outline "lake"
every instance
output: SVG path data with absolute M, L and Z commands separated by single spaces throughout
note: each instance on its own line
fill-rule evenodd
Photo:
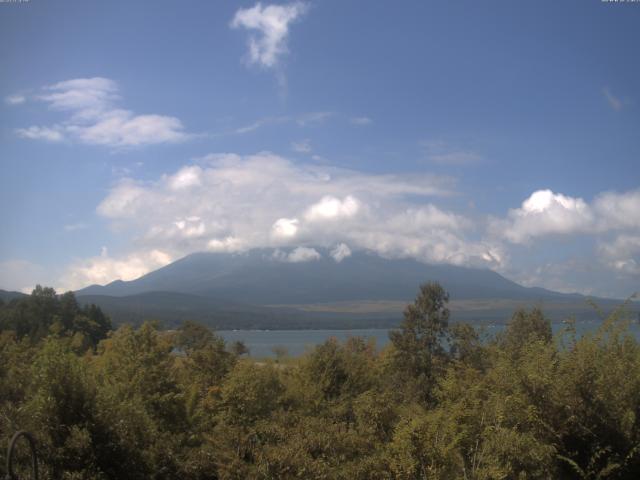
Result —
M 250 351 L 250 355 L 254 357 L 274 357 L 273 347 L 284 347 L 290 356 L 299 356 L 316 345 L 320 344 L 333 337 L 342 342 L 348 338 L 356 336 L 374 339 L 378 348 L 384 347 L 389 341 L 388 335 L 389 329 L 366 329 L 344 330 L 326 329 L 328 330 L 223 330 L 217 331 L 228 343 L 239 340 L 244 342 Z M 581 322 L 576 324 L 576 330 L 579 335 L 595 331 L 599 326 L 601 322 Z M 503 329 L 505 325 L 489 325 L 484 327 L 485 333 L 490 336 L 494 335 Z M 640 340 L 640 326 L 637 322 L 630 325 L 629 329 L 636 339 Z M 564 323 L 553 323 L 552 328 L 555 334 L 564 327 Z

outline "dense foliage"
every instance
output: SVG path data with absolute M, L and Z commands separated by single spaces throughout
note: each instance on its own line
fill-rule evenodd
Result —
M 95 307 L 80 308 L 71 294 L 56 296 L 52 290 L 39 288 L 29 298 L 0 305 L 0 444 L 5 445 L 13 431 L 26 428 L 37 437 L 44 478 L 79 479 L 507 479 L 552 478 L 577 479 L 615 479 L 640 478 L 640 345 L 624 328 L 623 309 L 613 313 L 596 332 L 578 338 L 570 322 L 563 333 L 553 338 L 549 322 L 539 309 L 516 312 L 502 335 L 487 340 L 468 324 L 448 324 L 447 295 L 438 284 L 426 284 L 405 312 L 405 320 L 382 351 L 359 337 L 340 343 L 331 339 L 299 359 L 256 360 L 246 356 L 244 345 L 229 345 L 207 329 L 191 322 L 174 332 L 163 331 L 150 322 L 136 329 L 124 326 L 110 332 L 108 319 Z

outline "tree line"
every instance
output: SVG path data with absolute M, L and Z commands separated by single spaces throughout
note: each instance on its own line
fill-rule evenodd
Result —
M 332 338 L 299 358 L 252 359 L 241 344 L 230 345 L 206 327 L 188 321 L 175 331 L 166 331 L 150 321 L 137 328 L 125 325 L 113 329 L 107 316 L 97 306 L 79 306 L 71 292 L 58 296 L 52 289 L 37 287 L 29 297 L 0 304 L 0 445 L 5 445 L 16 430 L 26 429 L 36 436 L 43 479 L 293 479 L 640 479 L 640 344 L 627 330 L 623 307 L 606 317 L 597 331 L 579 337 L 571 321 L 562 332 L 553 337 L 550 323 L 539 309 L 516 311 L 502 334 L 487 339 L 470 324 L 449 324 L 448 295 L 437 282 L 422 285 L 414 302 L 406 307 L 402 324 L 390 333 L 390 342 L 383 350 L 363 338 L 353 337 L 341 343 Z

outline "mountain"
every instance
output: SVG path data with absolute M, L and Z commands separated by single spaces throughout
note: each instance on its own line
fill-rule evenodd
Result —
M 0 300 L 5 301 L 3 302 L 8 302 L 14 299 L 26 297 L 27 295 L 23 293 L 19 292 L 12 291 L 8 291 L 0 289 Z
M 415 298 L 420 284 L 429 281 L 439 281 L 450 294 L 452 319 L 488 323 L 505 322 L 516 308 L 540 305 L 552 320 L 560 320 L 574 315 L 578 320 L 595 320 L 597 315 L 582 295 L 560 293 L 540 288 L 524 287 L 490 270 L 446 265 L 429 265 L 408 259 L 387 259 L 365 252 L 357 252 L 337 263 L 326 249 L 315 249 L 322 255 L 319 259 L 298 263 L 286 261 L 291 251 L 258 249 L 239 254 L 205 253 L 192 254 L 132 281 L 116 281 L 104 286 L 94 285 L 75 292 L 80 302 L 98 304 L 117 322 L 137 323 L 145 319 L 160 319 L 167 326 L 179 325 L 184 320 L 196 320 L 220 329 L 249 328 L 289 329 L 310 328 L 363 328 L 396 326 L 401 318 L 404 306 Z M 598 298 L 599 305 L 607 311 L 621 302 Z
M 116 281 L 104 286 L 93 285 L 77 292 L 78 296 L 93 295 L 125 296 L 157 291 L 176 292 L 253 305 L 291 305 L 369 300 L 391 300 L 408 301 L 414 298 L 419 285 L 427 281 L 439 281 L 454 299 L 532 299 L 574 300 L 579 296 L 562 294 L 538 288 L 525 288 L 490 270 L 446 265 L 429 265 L 408 259 L 388 259 L 360 251 L 336 263 L 326 250 L 318 249 L 322 256 L 318 260 L 295 263 L 279 260 L 271 249 L 257 249 L 242 254 L 200 253 L 189 255 L 175 262 L 132 281 Z

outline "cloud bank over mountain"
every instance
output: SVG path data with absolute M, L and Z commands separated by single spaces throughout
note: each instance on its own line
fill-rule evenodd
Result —
M 368 250 L 388 258 L 413 258 L 423 262 L 486 267 L 501 272 L 513 272 L 518 263 L 516 248 L 529 248 L 540 242 L 559 238 L 590 237 L 599 243 L 594 252 L 600 267 L 628 276 L 639 275 L 638 258 L 640 251 L 639 191 L 602 193 L 590 202 L 547 190 L 534 191 L 519 207 L 509 209 L 503 217 L 485 216 L 443 208 L 440 204 L 457 195 L 454 179 L 427 174 L 374 174 L 324 165 L 300 164 L 273 153 L 264 152 L 253 155 L 211 154 L 151 182 L 125 178 L 115 184 L 97 208 L 98 214 L 110 222 L 113 229 L 130 238 L 134 250 L 123 257 L 113 258 L 105 254 L 72 265 L 65 278 L 70 287 L 76 288 L 92 283 L 103 283 L 117 278 L 130 279 L 187 254 L 200 251 L 237 252 L 266 247 L 300 247 L 280 260 L 292 262 L 311 261 L 320 257 L 314 246 L 328 247 L 337 262 L 356 250 Z M 517 279 L 535 285 L 535 275 Z

